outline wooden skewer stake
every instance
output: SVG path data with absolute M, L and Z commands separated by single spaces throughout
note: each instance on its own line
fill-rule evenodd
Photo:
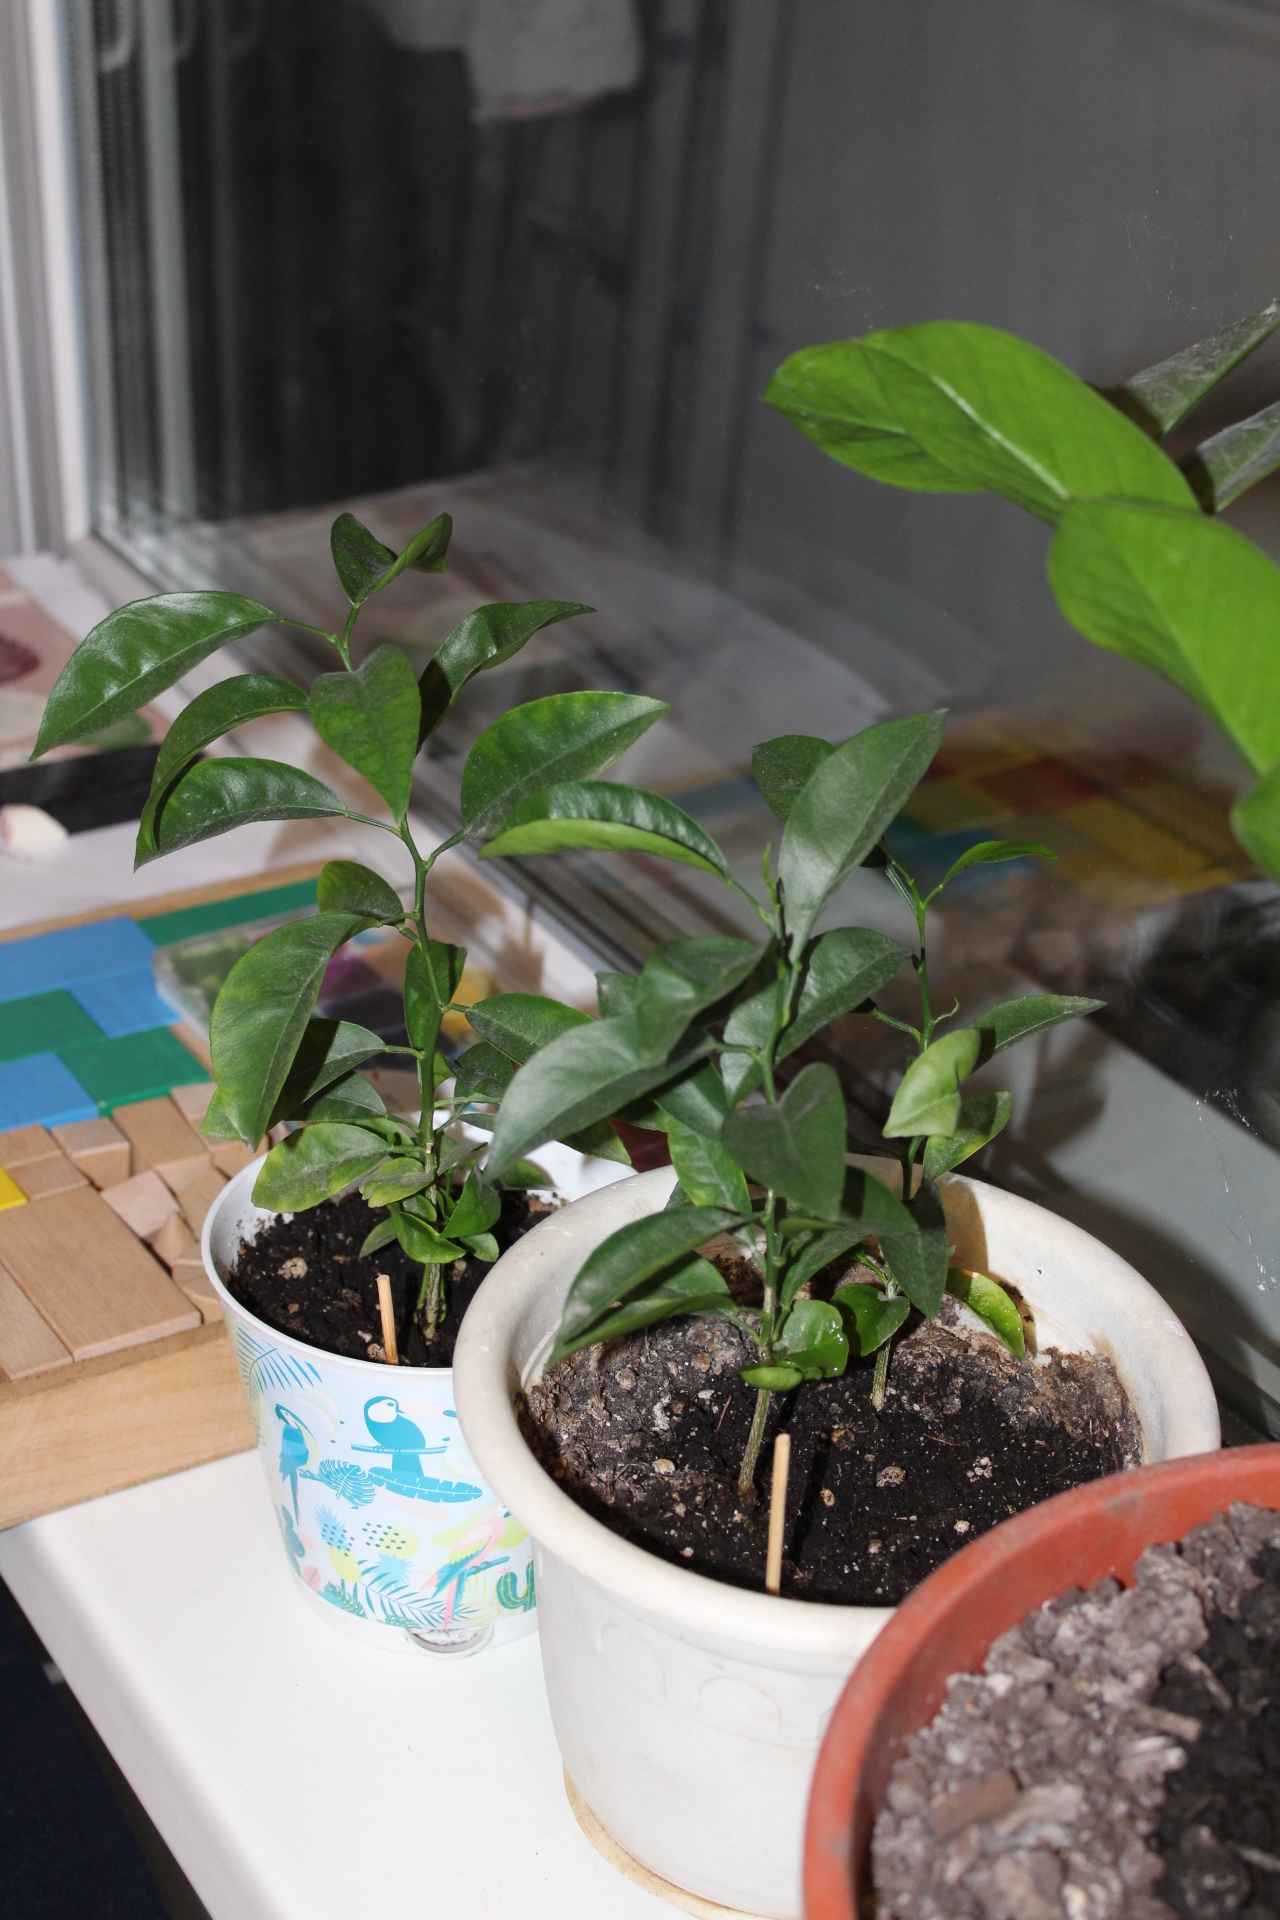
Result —
M 381 1272 L 376 1278 L 383 1336 L 383 1345 L 387 1364 L 398 1365 L 398 1353 L 389 1275 Z
M 767 1552 L 765 1585 L 767 1593 L 780 1594 L 783 1545 L 791 1448 L 790 1435 L 781 1431 L 775 1438 Z

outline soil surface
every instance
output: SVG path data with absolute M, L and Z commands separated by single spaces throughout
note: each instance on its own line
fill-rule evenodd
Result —
M 1127 1592 L 1111 1580 L 1052 1600 L 994 1643 L 981 1676 L 956 1676 L 935 1722 L 914 1735 L 894 1769 L 873 1840 L 876 1920 L 1233 1920 L 1275 1920 L 1280 1913 L 1280 1514 L 1236 1504 L 1180 1543 L 1148 1549 Z
M 358 1251 L 372 1228 L 387 1217 L 387 1209 L 371 1209 L 356 1192 L 294 1216 L 280 1216 L 261 1227 L 254 1242 L 242 1242 L 228 1286 L 233 1296 L 270 1327 L 333 1354 L 385 1362 L 376 1277 L 384 1273 L 390 1278 L 400 1364 L 423 1367 L 450 1366 L 462 1317 L 490 1267 L 474 1258 L 454 1263 L 446 1277 L 447 1314 L 435 1340 L 427 1344 L 416 1309 L 424 1273 L 395 1242 L 362 1260 Z M 553 1209 L 547 1201 L 522 1193 L 504 1193 L 502 1215 L 492 1230 L 502 1252 Z
M 763 1587 L 773 1435 L 784 1425 L 792 1440 L 782 1592 L 795 1598 L 849 1604 L 894 1605 L 954 1551 L 1003 1519 L 1061 1491 L 1141 1461 L 1139 1431 L 1110 1361 L 1095 1355 L 1059 1356 L 1019 1363 L 991 1336 L 967 1330 L 949 1297 L 939 1321 L 918 1323 L 894 1348 L 885 1405 L 878 1415 L 870 1403 L 873 1361 L 852 1361 L 844 1377 L 774 1396 L 757 1476 L 759 1504 L 741 1512 L 736 1481 L 757 1397 L 737 1371 L 756 1356 L 747 1338 L 731 1322 L 709 1318 L 672 1320 L 570 1357 L 528 1390 L 519 1409 L 526 1437 L 543 1464 L 579 1504 L 614 1531 L 668 1560 L 733 1584 Z M 736 1292 L 743 1276 L 728 1273 Z

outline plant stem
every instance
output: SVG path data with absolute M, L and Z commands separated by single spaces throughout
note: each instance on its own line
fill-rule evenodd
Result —
M 877 1414 L 882 1410 L 887 1389 L 892 1337 L 881 1346 L 877 1353 L 871 1393 L 871 1403 Z
M 757 1389 L 757 1398 L 751 1427 L 739 1472 L 737 1489 L 740 1501 L 744 1508 L 755 1505 L 757 1497 L 754 1485 L 754 1478 L 772 1394 L 768 1389 Z
M 437 1264 L 425 1264 L 423 1270 L 423 1284 L 420 1296 L 419 1307 L 424 1310 L 424 1333 L 428 1343 L 434 1340 L 444 1312 L 444 1266 Z

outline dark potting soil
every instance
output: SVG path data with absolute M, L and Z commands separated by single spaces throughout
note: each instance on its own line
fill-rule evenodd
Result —
M 668 1560 L 734 1584 L 760 1589 L 764 1580 L 773 1437 L 785 1425 L 792 1445 L 781 1592 L 817 1602 L 894 1605 L 956 1549 L 1007 1517 L 1055 1494 L 1141 1461 L 1138 1427 L 1110 1361 L 1098 1355 L 1049 1355 L 1041 1362 L 1016 1362 L 992 1336 L 968 1330 L 948 1297 L 940 1322 L 922 1322 L 895 1345 L 884 1409 L 871 1406 L 872 1360 L 852 1362 L 843 1377 L 774 1396 L 757 1476 L 758 1503 L 742 1512 L 736 1481 L 757 1397 L 737 1373 L 755 1354 L 733 1323 L 716 1319 L 677 1319 L 572 1356 L 527 1390 L 520 1409 L 525 1435 L 539 1459 L 578 1504 L 616 1532 Z
M 254 1242 L 242 1242 L 227 1286 L 234 1296 L 268 1326 L 329 1353 L 385 1362 L 377 1285 L 380 1273 L 390 1278 L 400 1364 L 412 1366 L 449 1366 L 462 1318 L 489 1267 L 473 1257 L 453 1264 L 446 1277 L 447 1314 L 434 1340 L 428 1345 L 416 1310 L 422 1283 L 422 1268 L 409 1260 L 396 1241 L 362 1260 L 358 1251 L 372 1228 L 387 1217 L 387 1209 L 372 1209 L 355 1193 L 305 1212 L 264 1223 Z M 492 1230 L 502 1252 L 552 1210 L 550 1202 L 511 1191 L 503 1195 L 502 1215 Z
M 993 1644 L 981 1674 L 952 1677 L 940 1714 L 911 1738 L 893 1770 L 873 1839 L 876 1920 L 1237 1920 L 1276 1920 L 1280 1913 L 1280 1514 L 1235 1504 L 1177 1544 L 1148 1548 L 1127 1591 L 1106 1579 L 1087 1593 L 1071 1590 L 1032 1613 Z

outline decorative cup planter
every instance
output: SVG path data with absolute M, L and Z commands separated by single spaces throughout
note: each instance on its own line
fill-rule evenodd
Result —
M 232 1296 L 225 1284 L 241 1239 L 273 1216 L 250 1199 L 260 1160 L 231 1180 L 207 1218 L 201 1245 L 205 1266 L 217 1291 L 258 1436 L 259 1452 L 288 1561 L 303 1597 L 333 1625 L 389 1652 L 464 1655 L 520 1637 L 536 1626 L 534 1575 L 529 1537 L 481 1476 L 467 1449 L 454 1411 L 452 1369 L 398 1367 L 334 1355 L 269 1328 Z
M 482 1472 L 534 1538 L 542 1655 L 552 1715 L 566 1770 L 600 1826 L 652 1873 L 703 1899 L 781 1920 L 800 1915 L 803 1813 L 817 1751 L 842 1685 L 894 1610 L 810 1603 L 745 1591 L 672 1566 L 614 1534 L 579 1508 L 541 1468 L 520 1434 L 512 1399 L 549 1353 L 565 1292 L 587 1252 L 615 1230 L 664 1206 L 675 1178 L 670 1168 L 641 1175 L 551 1216 L 502 1257 L 469 1308 L 454 1356 L 457 1400 L 469 1446 Z M 960 1263 L 1015 1283 L 1034 1312 L 1041 1345 L 1108 1350 L 1139 1418 L 1149 1458 L 1202 1452 L 1219 1444 L 1217 1407 L 1207 1375 L 1187 1334 L 1159 1296 L 1128 1265 L 1090 1236 L 1046 1211 L 974 1180 L 952 1175 L 940 1182 Z
M 909 1736 L 932 1719 L 943 1702 L 948 1676 L 979 1669 L 993 1641 L 1045 1601 L 1073 1586 L 1085 1588 L 1108 1576 L 1131 1584 L 1135 1563 L 1149 1545 L 1177 1540 L 1236 1501 L 1280 1510 L 1280 1445 L 1262 1445 L 1171 1461 L 1085 1485 L 1004 1522 L 935 1571 L 903 1604 L 854 1673 L 841 1696 L 820 1753 L 808 1812 L 804 1872 L 806 1920 L 859 1920 L 867 1884 L 871 1834 L 895 1760 Z

